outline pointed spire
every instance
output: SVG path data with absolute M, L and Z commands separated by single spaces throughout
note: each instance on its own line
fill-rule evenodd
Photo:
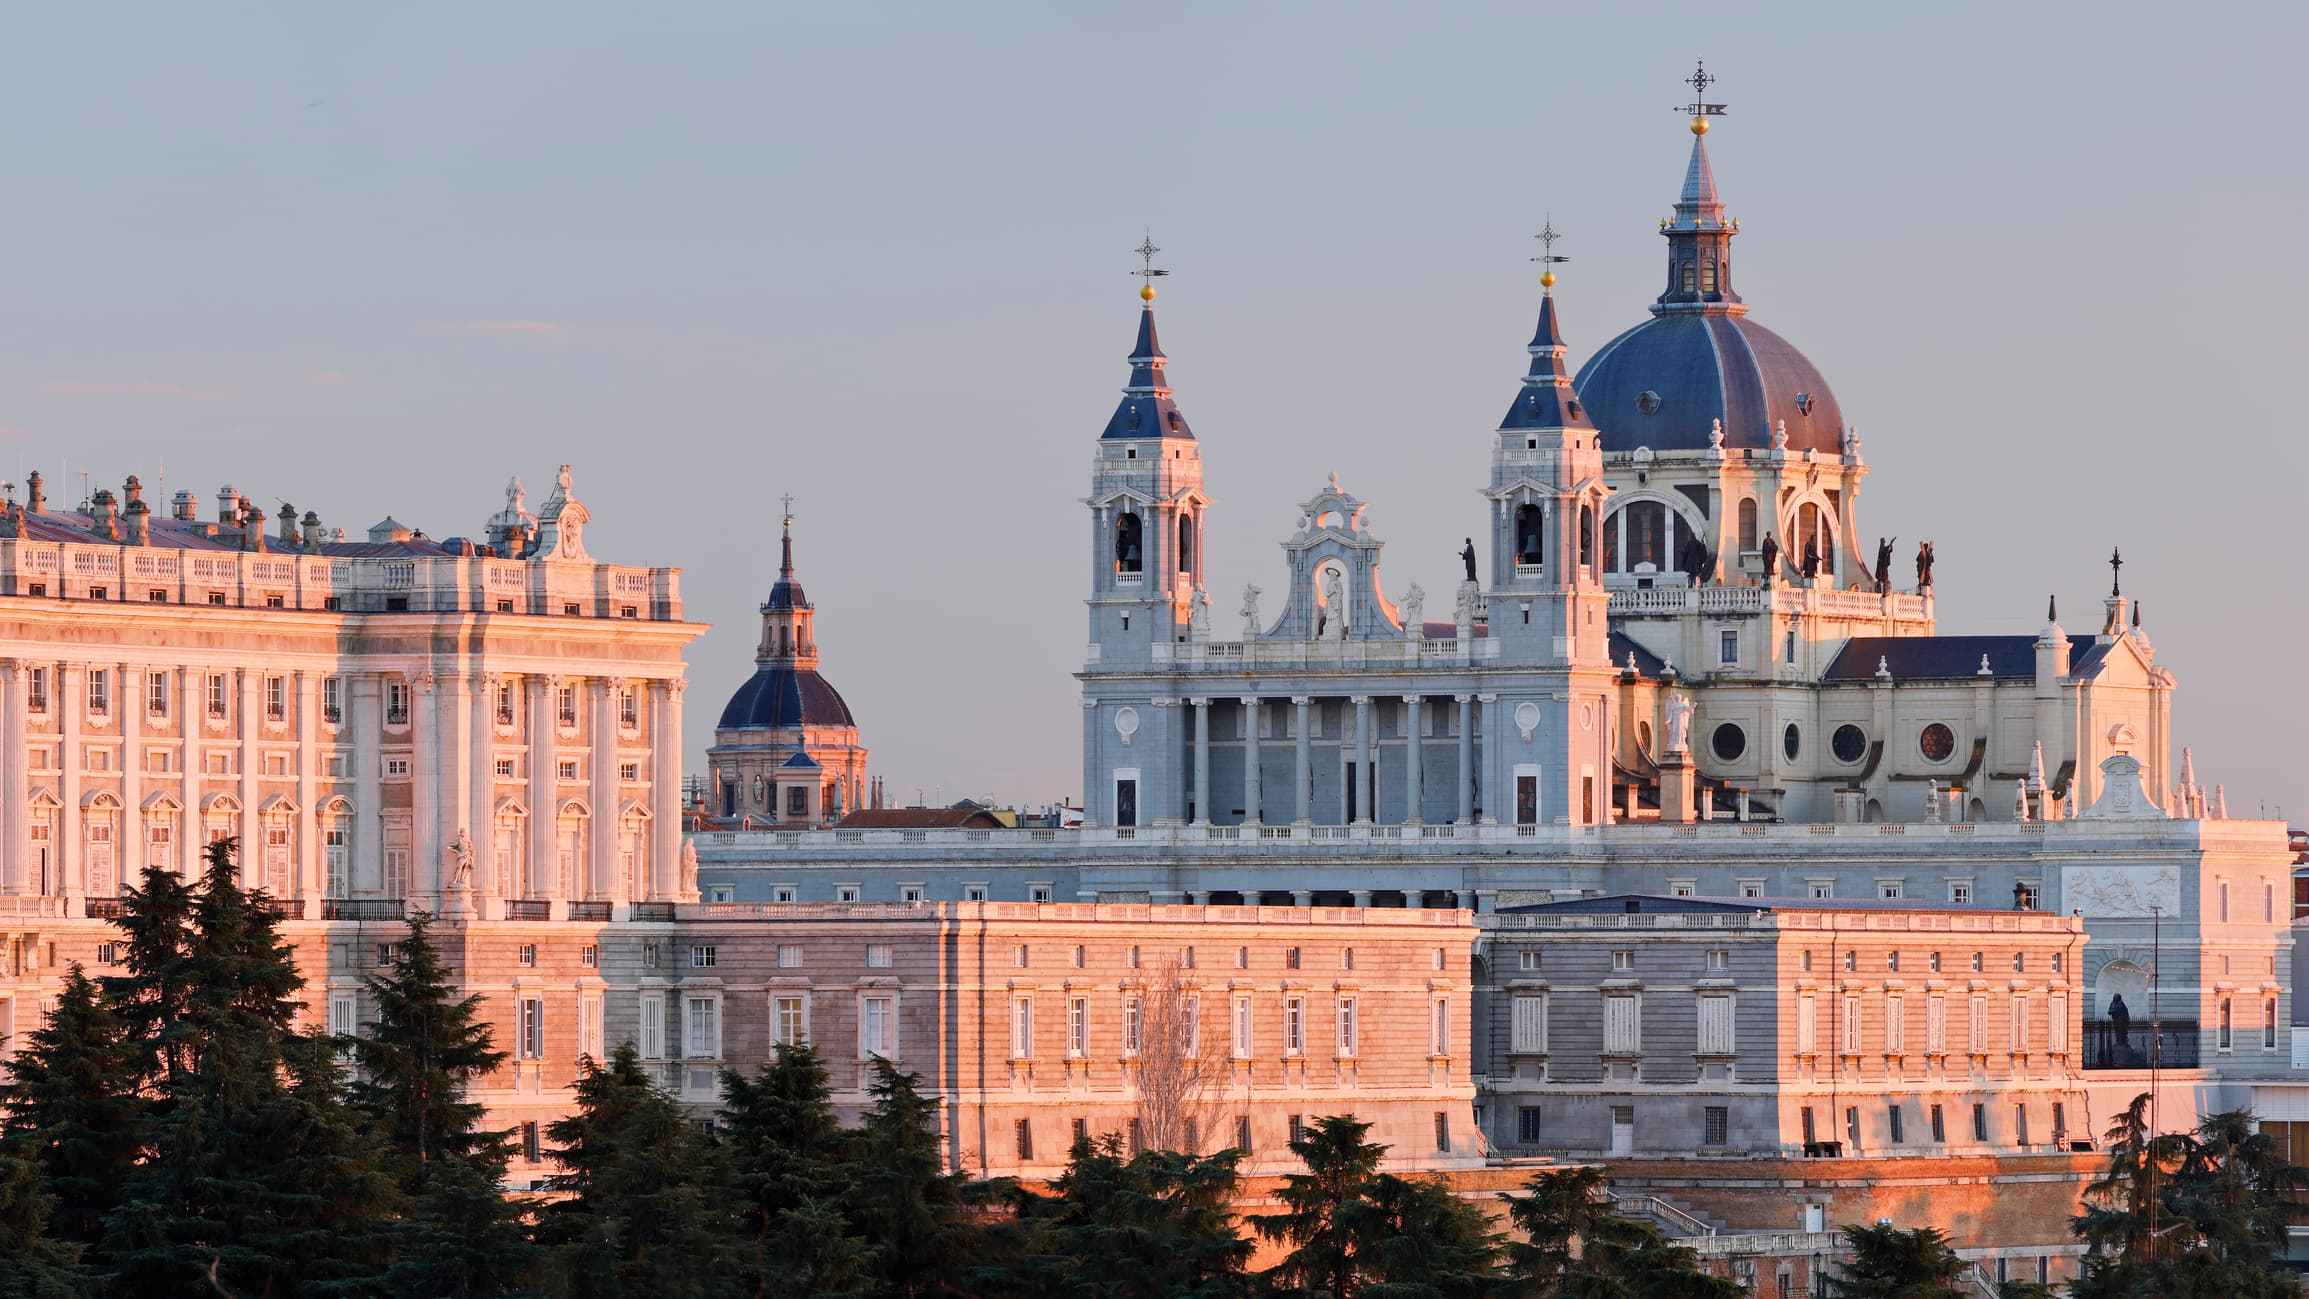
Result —
M 2048 595 L 2047 621 L 2050 626 L 2058 626 L 2057 607 L 2057 595 Z
M 794 517 L 791 506 L 793 497 L 787 495 L 781 499 L 785 509 L 782 519 L 781 556 L 779 576 L 761 610 L 765 614 L 775 611 L 813 608 L 795 576 L 792 529 Z
M 1151 265 L 1154 254 L 1160 251 L 1149 238 L 1135 251 L 1145 264 L 1133 274 L 1143 279 L 1139 295 L 1142 307 L 1130 360 L 1131 372 L 1122 399 L 1101 436 L 1102 440 L 1167 437 L 1191 439 L 1194 435 L 1177 408 L 1165 374 L 1167 359 L 1160 346 L 1154 315 L 1155 290 L 1152 280 L 1169 272 Z
M 1720 218 L 1722 205 L 1705 144 L 1704 134 L 1695 134 L 1684 183 L 1676 208 L 1679 220 L 1690 214 L 1695 216 L 1710 212 Z
M 1527 349 L 1531 360 L 1519 391 L 1500 426 L 1501 430 L 1574 428 L 1589 431 L 1594 428 L 1576 394 L 1565 361 L 1567 348 L 1551 291 L 1557 279 L 1551 265 L 1568 260 L 1552 253 L 1552 244 L 1559 236 L 1549 222 L 1538 236 L 1547 250 L 1536 259 L 1544 265 L 1541 280 L 1543 296 L 1535 332 Z
M 1686 81 L 1700 98 L 1686 107 L 1693 139 L 1683 183 L 1671 218 L 1661 223 L 1660 231 L 1670 244 L 1667 286 L 1651 309 L 1656 316 L 1673 311 L 1700 311 L 1712 314 L 1744 314 L 1746 307 L 1731 285 L 1730 239 L 1738 233 L 1738 223 L 1726 216 L 1705 143 L 1711 117 L 1723 115 L 1724 105 L 1703 100 L 1708 87 L 1716 80 L 1702 68 Z

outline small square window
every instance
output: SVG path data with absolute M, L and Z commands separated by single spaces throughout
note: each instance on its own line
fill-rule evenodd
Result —
M 1050 885 L 1044 884 L 1030 885 L 1030 901 L 1039 904 L 1046 904 L 1052 902 L 1052 889 Z
M 1633 970 L 1634 952 L 1630 949 L 1619 949 L 1612 952 L 1611 956 L 1612 970 L 1624 972 Z
M 887 944 L 869 944 L 866 949 L 866 964 L 871 968 L 890 968 L 893 963 L 893 948 Z
M 599 964 L 599 947 L 595 945 L 587 945 L 581 948 L 581 965 L 590 968 L 597 968 Z
M 924 901 L 924 888 L 920 885 L 903 885 L 900 889 L 900 902 L 908 904 L 917 904 Z
M 803 949 L 797 944 L 784 944 L 777 947 L 776 963 L 778 968 L 787 969 L 801 968 L 803 961 Z
M 1518 951 L 1518 969 L 1525 971 L 1534 971 L 1542 969 L 1542 951 L 1536 948 L 1525 948 Z
M 537 963 L 537 947 L 533 944 L 523 944 L 518 947 L 518 963 L 525 967 L 534 967 Z
M 772 891 L 772 901 L 778 903 L 794 903 L 797 899 L 797 891 L 795 886 L 782 884 L 773 886 Z
M 836 894 L 836 901 L 846 903 L 857 903 L 860 899 L 860 891 L 859 886 L 853 884 L 837 885 Z
M 715 945 L 693 945 L 690 950 L 690 968 L 714 968 L 717 963 L 717 949 Z
M 1285 958 L 1285 968 L 1295 970 L 1301 968 L 1301 949 L 1294 947 L 1286 949 Z

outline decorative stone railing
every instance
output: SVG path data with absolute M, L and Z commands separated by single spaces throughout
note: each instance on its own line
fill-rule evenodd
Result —
M 1480 637 L 1463 642 L 1456 638 L 1440 640 L 1382 639 L 1337 641 L 1277 640 L 1191 642 L 1186 644 L 1159 643 L 1153 646 L 1153 661 L 1193 669 L 1236 672 L 1248 667 L 1374 668 L 1440 666 L 1494 660 L 1500 655 L 1501 643 Z
M 1895 592 L 1880 596 L 1877 592 L 1791 585 L 1761 586 L 1704 586 L 1668 585 L 1645 588 L 1624 588 L 1611 591 L 1609 610 L 1614 616 L 1668 616 L 1690 613 L 1721 615 L 1761 614 L 1767 611 L 1844 618 L 1891 619 L 1900 623 L 1928 621 L 1932 618 L 1932 597 L 1928 594 Z

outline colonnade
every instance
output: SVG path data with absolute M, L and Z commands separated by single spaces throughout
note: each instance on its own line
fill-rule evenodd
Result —
M 1288 823 L 1310 826 L 1314 822 L 1312 713 L 1318 697 L 1295 694 L 1269 697 L 1250 694 L 1232 698 L 1241 711 L 1244 755 L 1242 778 L 1243 824 L 1285 824 L 1281 815 L 1269 820 L 1268 813 L 1288 813 Z M 1499 795 L 1488 763 L 1478 764 L 1475 740 L 1478 707 L 1485 709 L 1483 732 L 1497 735 L 1496 693 L 1456 693 L 1445 697 L 1455 709 L 1457 787 L 1451 823 L 1472 824 L 1480 807 L 1493 820 Z M 1353 705 L 1353 736 L 1344 749 L 1355 782 L 1341 794 L 1345 822 L 1369 825 L 1377 820 L 1379 736 L 1372 694 L 1342 696 Z M 1290 703 L 1294 766 L 1294 792 L 1281 807 L 1268 807 L 1263 786 L 1261 720 L 1265 705 L 1285 699 Z M 1425 713 L 1431 696 L 1416 693 L 1399 696 L 1403 706 L 1405 824 L 1423 824 L 1426 804 Z M 1191 824 L 1212 824 L 1211 711 L 1225 697 L 1187 696 L 1174 702 L 1193 711 Z

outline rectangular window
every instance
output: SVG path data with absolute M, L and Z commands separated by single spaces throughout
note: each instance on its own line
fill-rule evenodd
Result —
M 577 723 L 577 708 L 575 687 L 568 685 L 562 685 L 556 689 L 556 713 L 557 721 L 560 726 L 574 728 Z
M 94 716 L 104 716 L 109 713 L 111 692 L 111 671 L 103 669 L 89 671 L 87 678 L 87 712 Z
M 2051 1103 L 2052 1114 L 2053 1138 L 2056 1143 L 2065 1137 L 2067 1129 L 2066 1121 L 2065 1104 L 2059 1101 L 2055 1101 Z
M 1519 1144 L 1529 1145 L 1541 1142 L 1541 1112 L 1538 1106 L 1521 1106 L 1517 1112 L 1517 1136 Z
M 321 683 L 322 705 L 322 720 L 329 725 L 340 725 L 343 719 L 343 680 L 339 676 L 324 677 Z
M 805 1046 L 809 1043 L 808 1022 L 804 998 L 797 995 L 781 995 L 773 999 L 775 1043 L 782 1045 L 797 1047 Z
M 1738 632 L 1730 630 L 1722 630 L 1719 635 L 1719 664 L 1725 666 L 1735 666 L 1739 661 L 1739 649 Z
M 2278 1000 L 2274 997 L 2267 997 L 2264 1002 L 2263 1031 L 2262 1045 L 2264 1050 L 2274 1050 L 2278 1044 Z
M 1286 997 L 1283 1004 L 1283 1026 L 1284 1052 L 1286 1056 L 1296 1056 L 1303 1053 L 1304 1043 L 1304 1003 L 1301 997 Z
M 1704 1108 L 1703 1145 L 1722 1146 L 1728 1144 L 1728 1106 L 1708 1106 Z
M 1184 1000 L 1185 1033 L 1186 1037 L 1184 1052 L 1186 1058 L 1194 1059 L 1199 1057 L 1201 1023 L 1200 1018 L 1199 994 L 1189 993 Z
M 597 968 L 599 964 L 599 945 L 586 945 L 580 948 L 581 966 L 588 968 Z
M 500 681 L 495 688 L 495 720 L 498 725 L 509 727 L 513 725 L 516 717 L 515 696 L 515 686 L 509 681 Z
M 1857 1107 L 1846 1107 L 1845 1112 L 1845 1128 L 1849 1152 L 1856 1153 L 1861 1149 L 1861 1137 L 1859 1123 L 1859 1111 Z
M 1251 1135 L 1252 1131 L 1251 1122 L 1247 1114 L 1236 1117 L 1234 1149 L 1247 1154 L 1252 1150 Z
M 1616 1055 L 1634 1055 L 1640 1053 L 1640 1017 L 1639 998 L 1628 995 L 1604 997 L 1604 1053 Z
M 577 759 L 559 759 L 556 764 L 556 779 L 563 781 L 575 781 L 580 779 L 580 765 Z
M 2010 1000 L 2010 1053 L 2015 1054 L 2025 1054 L 2028 1049 L 2028 1001 L 2024 996 L 2014 995 Z
M 1903 1054 L 1905 1047 L 1905 1006 L 1903 997 L 1895 995 L 1887 997 L 1885 1005 L 1884 1052 L 1888 1055 Z
M 1817 1053 L 1817 998 L 1811 994 L 1802 994 L 1798 1000 L 1796 1050 L 1798 1054 L 1809 1055 Z
M 1140 1054 L 1142 1039 L 1142 1003 L 1140 997 L 1132 996 L 1125 999 L 1123 1010 L 1124 1052 L 1126 1056 L 1135 1057 Z
M 1339 998 L 1337 1005 L 1337 1053 L 1344 1058 L 1357 1055 L 1359 1031 L 1357 1017 L 1357 998 L 1350 996 Z
M 331 996 L 328 1005 L 328 1033 L 339 1036 L 352 1036 L 355 1031 L 356 1001 L 353 996 Z M 114 945 L 106 944 L 104 948 L 109 949 Z
M 2230 886 L 2228 881 L 2224 880 L 2219 883 L 2218 890 L 2218 902 L 2217 917 L 2220 922 L 2227 923 L 2230 918 L 2229 900 L 2230 896 Z M 92 674 L 91 680 L 92 686 L 96 675 Z
M 1089 1036 L 1088 998 L 1076 997 L 1069 1000 L 1068 1009 L 1068 1056 L 1079 1059 L 1088 1057 Z
M 791 944 L 779 945 L 777 951 L 776 964 L 778 968 L 788 969 L 801 968 L 803 950 L 799 945 Z
M 519 965 L 527 967 L 534 967 L 537 963 L 537 947 L 533 944 L 523 944 L 517 948 L 517 958 Z
M 2233 1033 L 2234 1021 L 2233 998 L 2223 997 L 2218 1004 L 2217 1048 L 2222 1051 L 2233 1050 Z
M 860 1050 L 862 1056 L 880 1056 L 894 1061 L 897 1057 L 898 1042 L 894 999 L 889 996 L 868 996 L 861 999 L 860 1028 Z
M 869 944 L 866 949 L 866 964 L 872 968 L 891 968 L 893 964 L 893 950 L 890 944 Z
M 583 998 L 580 1004 L 580 1034 L 579 1051 L 585 1058 L 600 1062 L 605 1056 L 605 1033 L 604 1004 L 598 996 Z
M 631 687 L 622 687 L 618 693 L 618 703 L 620 723 L 624 729 L 631 730 L 638 726 L 639 718 L 638 694 Z
M 519 1015 L 518 1036 L 520 1058 L 534 1060 L 543 1059 L 543 1001 L 538 998 L 522 998 L 519 1003 Z
M 1252 1000 L 1246 996 L 1238 996 L 1233 1000 L 1232 1013 L 1231 1055 L 1235 1060 L 1249 1060 L 1252 1053 Z
M 1434 1111 L 1433 1118 L 1436 1151 L 1440 1153 L 1449 1153 L 1452 1149 L 1452 1143 L 1448 1111 Z
M 1967 1046 L 1971 1054 L 1985 1054 L 1988 1049 L 1988 998 L 1986 994 L 1975 994 L 1970 997 Z
M 49 669 L 42 667 L 33 667 L 28 674 L 27 701 L 28 710 L 33 713 L 46 713 L 48 709 L 49 687 Z
M 1089 1140 L 1087 1120 L 1079 1117 L 1071 1120 L 1072 1144 L 1076 1149 L 1085 1145 Z
M 1011 1013 L 1010 1052 L 1011 1059 L 1030 1059 L 1033 1054 L 1033 1025 L 1032 1002 L 1030 998 L 1018 997 L 1013 999 Z
M 719 1013 L 720 1005 L 718 997 L 686 997 L 684 1016 L 687 1056 L 692 1059 L 718 1059 L 720 1055 L 720 1028 Z
M 715 968 L 717 961 L 717 949 L 715 945 L 693 945 L 690 949 L 690 968 Z
M 287 718 L 286 678 L 279 676 L 267 676 L 265 680 L 265 710 L 267 720 L 271 722 L 284 722 Z
M 1807 1105 L 1800 1112 L 1803 1145 L 1810 1147 L 1817 1144 L 1817 1130 L 1814 1110 Z
M 1431 1019 L 1430 1056 L 1443 1057 L 1452 1054 L 1452 1040 L 1450 1034 L 1450 1004 L 1447 1000 L 1438 998 L 1432 1002 Z
M 637 1051 L 643 1059 L 656 1060 L 665 1058 L 664 1013 L 665 1004 L 663 992 L 646 992 L 641 995 L 639 1002 Z
M 1021 1162 L 1031 1162 L 1034 1157 L 1031 1120 L 1024 1118 L 1015 1120 L 1015 1140 L 1016 1158 Z
M 1855 995 L 1847 995 L 1842 998 L 1841 1012 L 1842 1020 L 1840 1028 L 1842 1054 L 1850 1056 L 1859 1054 L 1862 1049 L 1863 1033 L 1863 1018 L 1860 998 Z
M 1879 886 L 1879 898 L 1885 900 L 1897 900 L 1903 897 L 1903 883 L 1898 881 L 1880 881 Z
M 169 678 L 165 672 L 155 671 L 147 674 L 147 713 L 155 717 L 164 717 L 168 714 L 169 696 Z
M 1540 949 L 1534 948 L 1526 948 L 1518 951 L 1518 969 L 1525 971 L 1536 971 L 1542 969 L 1542 953 Z
M 409 718 L 409 688 L 405 680 L 393 679 L 387 681 L 385 687 L 385 721 L 387 725 L 407 725 Z M 211 701 L 211 716 L 224 716 L 222 677 L 210 677 Z
M 1701 997 L 1698 1002 L 1698 1054 L 1712 1056 L 1730 1056 L 1734 1054 L 1734 1002 L 1730 996 L 1713 995 Z
M 1926 1053 L 1937 1054 L 1945 1052 L 1945 1034 L 1946 1000 L 1941 996 L 1932 996 L 1927 999 L 1926 1012 Z
M 1547 1003 L 1544 995 L 1516 995 L 1511 1002 L 1511 1052 L 1521 1054 L 1541 1054 L 1547 1052 Z
M 1896 1102 L 1888 1106 L 1887 1111 L 1889 1140 L 1893 1144 L 1901 1144 L 1905 1142 L 1904 1129 L 1904 1111 L 1902 1106 Z
M 1626 949 L 1612 951 L 1612 969 L 1616 972 L 1623 972 L 1632 971 L 1634 967 L 1634 951 Z
M 1944 1144 L 1946 1140 L 1943 1108 L 1936 1104 L 1930 1107 L 1929 1116 L 1931 1139 L 1934 1144 Z
M 1977 1143 L 1985 1144 L 1989 1139 L 1986 1115 L 1986 1107 L 1984 1103 L 1973 1103 L 1972 1108 L 1973 1139 Z
M 2029 1132 L 2028 1109 L 2026 1103 L 2017 1103 L 2014 1108 L 2016 1140 L 2017 1144 L 2024 1146 L 2031 1144 Z

